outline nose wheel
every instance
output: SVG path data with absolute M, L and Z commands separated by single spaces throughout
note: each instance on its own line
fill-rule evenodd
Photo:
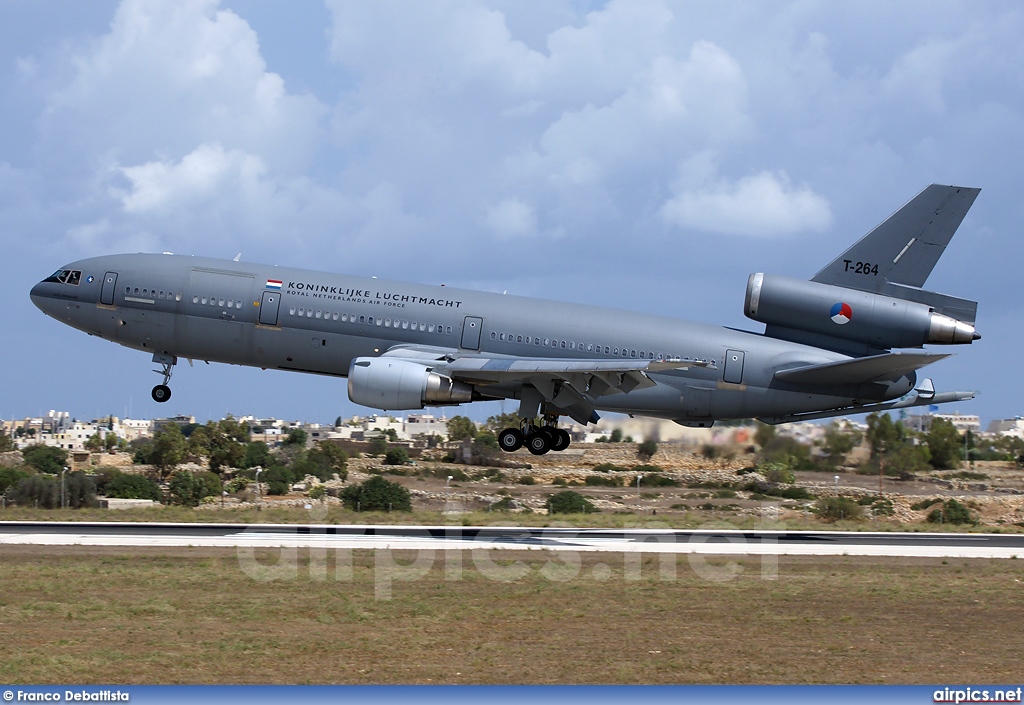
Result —
M 153 371 L 163 376 L 163 382 L 152 389 L 151 395 L 154 401 L 162 404 L 171 398 L 171 390 L 168 385 L 172 375 L 173 367 L 177 361 L 175 356 L 163 354 L 153 354 L 153 361 L 162 367 L 158 370 Z

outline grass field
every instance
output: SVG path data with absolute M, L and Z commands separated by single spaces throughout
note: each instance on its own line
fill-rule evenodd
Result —
M 350 579 L 336 580 L 335 565 L 310 570 L 308 553 L 299 552 L 297 579 L 272 581 L 253 580 L 230 549 L 129 549 L 4 546 L 0 552 L 0 681 L 15 683 L 859 683 L 1017 682 L 1024 645 L 1024 561 L 854 558 L 781 558 L 775 580 L 764 580 L 758 559 L 741 559 L 739 576 L 722 582 L 701 577 L 680 557 L 676 579 L 662 579 L 657 558 L 646 559 L 638 580 L 625 580 L 628 568 L 616 554 L 583 554 L 577 577 L 555 582 L 540 572 L 554 554 L 517 551 L 491 556 L 529 564 L 525 576 L 514 582 L 496 582 L 475 567 L 470 554 L 461 552 L 461 579 L 453 580 L 455 562 L 438 560 L 419 580 L 392 583 L 391 600 L 378 599 L 380 574 L 372 551 L 355 551 Z

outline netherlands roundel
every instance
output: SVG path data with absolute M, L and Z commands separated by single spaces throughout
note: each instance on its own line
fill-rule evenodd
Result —
M 846 302 L 835 303 L 830 312 L 831 320 L 838 325 L 844 325 L 850 322 L 852 315 L 852 308 Z

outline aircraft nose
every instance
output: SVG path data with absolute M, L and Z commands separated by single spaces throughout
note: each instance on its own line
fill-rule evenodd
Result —
M 30 298 L 35 306 L 48 315 L 52 315 L 54 301 L 51 290 L 53 285 L 44 281 L 42 281 L 33 286 L 30 293 Z

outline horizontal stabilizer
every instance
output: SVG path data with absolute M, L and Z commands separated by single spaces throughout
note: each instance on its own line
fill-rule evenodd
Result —
M 866 413 L 879 413 L 883 411 L 941 404 L 971 400 L 977 395 L 972 391 L 957 391 L 934 394 L 924 394 L 918 393 L 900 400 L 863 405 L 846 407 L 819 412 L 809 412 L 770 417 L 759 417 L 760 421 L 770 424 L 776 424 L 807 421 Z
M 858 384 L 879 381 L 894 381 L 911 372 L 949 356 L 948 353 L 917 352 L 913 353 L 892 352 L 889 353 L 779 371 L 775 375 L 776 380 L 797 384 L 814 384 L 835 385 Z

